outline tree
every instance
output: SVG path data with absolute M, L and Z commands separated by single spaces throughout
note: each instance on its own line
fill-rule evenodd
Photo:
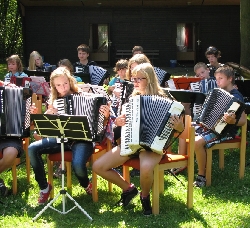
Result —
M 13 54 L 17 54 L 21 57 L 23 53 L 23 47 L 22 26 L 21 19 L 18 7 L 17 6 L 17 1 L 15 0 L 0 0 L 0 54 L 0 61 L 4 61 L 7 57 Z
M 241 55 L 240 64 L 250 69 L 250 60 L 249 56 L 250 52 L 250 26 L 249 28 L 250 22 L 250 1 L 248 0 L 241 0 L 240 3 L 240 22 L 241 48 Z

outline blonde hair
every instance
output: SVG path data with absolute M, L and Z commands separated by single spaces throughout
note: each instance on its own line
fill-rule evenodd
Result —
M 194 67 L 194 71 L 196 74 L 197 69 L 202 68 L 206 69 L 204 70 L 208 69 L 207 65 L 206 64 L 202 62 L 198 62 Z
M 147 80 L 147 84 L 145 92 L 146 95 L 158 95 L 165 96 L 165 94 L 161 88 L 159 84 L 158 79 L 155 73 L 153 66 L 149 63 L 143 63 L 138 65 L 133 69 L 132 74 L 132 76 L 136 76 L 139 71 L 146 79 Z M 137 92 L 134 90 L 132 94 L 132 96 L 135 96 Z
M 8 63 L 11 62 L 15 62 L 17 65 L 17 72 L 21 72 L 23 71 L 23 67 L 20 57 L 17 55 L 12 55 L 6 59 L 7 65 L 7 71 L 8 69 Z
M 59 95 L 54 83 L 54 79 L 61 76 L 66 76 L 68 78 L 70 86 L 70 91 L 73 93 L 78 93 L 78 87 L 75 78 L 72 76 L 71 75 L 70 71 L 65 67 L 58 67 L 58 68 L 54 70 L 51 74 L 50 79 L 50 83 L 51 91 L 49 101 L 48 103 L 51 104 L 53 104 L 54 100 L 56 100 L 58 98 L 58 94 Z
M 38 58 L 41 59 L 41 66 L 38 67 L 42 67 L 43 65 L 43 61 L 42 56 L 36 51 L 32 51 L 34 52 L 31 52 L 29 60 L 29 70 L 36 70 L 36 64 L 35 60 Z
M 129 60 L 128 65 L 128 70 L 126 72 L 126 79 L 129 80 L 131 79 L 131 65 L 134 63 L 140 64 L 145 63 L 150 63 L 150 61 L 147 57 L 146 55 L 142 54 L 137 54 L 135 55 Z

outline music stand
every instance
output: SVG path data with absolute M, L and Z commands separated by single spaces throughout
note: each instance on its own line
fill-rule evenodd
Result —
M 190 103 L 203 104 L 205 100 L 206 96 L 204 93 L 199 92 L 195 92 L 187 90 L 179 90 L 169 89 L 168 92 L 178 101 L 184 103 Z
M 60 138 L 61 148 L 61 154 L 62 176 L 62 188 L 55 198 L 48 203 L 32 220 L 35 221 L 48 207 L 62 214 L 66 214 L 72 210 L 77 207 L 92 221 L 92 219 L 84 209 L 71 197 L 65 189 L 64 184 L 65 167 L 64 162 L 64 142 L 65 138 L 77 139 L 78 140 L 92 141 L 92 136 L 87 116 L 58 115 L 40 114 L 33 114 L 31 119 L 34 121 L 35 128 L 39 135 L 46 137 L 55 137 Z M 57 199 L 62 194 L 62 211 L 59 210 L 51 206 Z M 75 206 L 70 209 L 66 211 L 65 208 L 66 196 L 72 201 L 74 202 Z

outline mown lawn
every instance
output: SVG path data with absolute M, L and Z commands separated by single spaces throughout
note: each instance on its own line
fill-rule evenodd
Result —
M 18 193 L 14 197 L 11 193 L 8 197 L 0 198 L 3 204 L 0 203 L 0 227 L 8 228 L 19 227 L 34 228 L 43 227 L 69 227 L 73 228 L 78 227 L 171 227 L 224 227 L 228 228 L 241 227 L 250 228 L 250 159 L 249 154 L 250 150 L 247 146 L 245 178 L 241 180 L 238 178 L 239 164 L 239 150 L 225 151 L 225 167 L 224 171 L 219 170 L 218 165 L 218 153 L 214 151 L 212 173 L 212 186 L 207 188 L 200 189 L 194 187 L 194 204 L 192 209 L 186 209 L 186 188 L 180 183 L 187 184 L 187 176 L 186 172 L 178 176 L 181 182 L 177 180 L 172 176 L 168 174 L 165 175 L 165 189 L 164 194 L 160 196 L 160 214 L 155 216 L 144 217 L 141 212 L 141 206 L 138 196 L 126 209 L 113 206 L 119 200 L 121 192 L 119 188 L 113 185 L 113 192 L 108 191 L 107 182 L 100 178 L 98 184 L 99 201 L 95 204 L 92 200 L 79 185 L 73 174 L 73 187 L 71 195 L 87 212 L 94 219 L 92 222 L 77 208 L 65 215 L 62 215 L 55 211 L 49 208 L 34 222 L 32 220 L 43 207 L 37 205 L 37 201 L 39 189 L 34 177 L 33 171 L 31 171 L 31 180 L 29 184 L 26 179 L 25 158 L 23 155 L 21 159 L 23 163 L 18 167 Z M 5 171 L 0 177 L 4 179 L 8 187 L 11 188 L 12 179 L 11 175 L 11 171 Z M 61 190 L 61 180 L 54 180 L 55 195 Z M 57 209 L 62 210 L 61 197 L 53 204 Z M 4 76 L 6 72 L 5 65 L 0 65 L 0 77 Z M 134 184 L 139 187 L 139 178 L 135 177 L 131 179 Z M 70 209 L 74 204 L 69 200 L 67 200 L 66 209 Z M 172 148 L 177 152 L 177 144 Z M 198 168 L 195 164 L 195 174 Z M 91 167 L 88 174 L 91 175 Z

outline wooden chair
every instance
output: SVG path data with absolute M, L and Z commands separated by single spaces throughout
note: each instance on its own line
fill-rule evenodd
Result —
M 191 117 L 187 115 L 185 117 L 185 129 L 180 137 L 185 139 L 188 144 L 188 151 L 187 155 L 181 155 L 172 153 L 168 153 L 160 162 L 160 163 L 155 166 L 154 171 L 154 180 L 152 188 L 152 210 L 153 214 L 159 214 L 159 194 L 164 192 L 164 170 L 168 170 L 174 168 L 184 167 L 187 166 L 188 175 L 187 194 L 187 207 L 192 209 L 193 203 L 193 191 L 194 169 L 194 152 L 195 132 L 194 127 L 191 127 Z M 129 167 L 134 167 L 132 168 L 140 169 L 140 162 L 138 158 L 128 160 L 128 161 L 123 164 L 123 177 L 130 183 Z
M 61 161 L 61 152 L 57 153 L 48 155 L 47 163 L 48 165 L 48 180 L 51 185 L 53 185 L 53 162 L 56 161 Z M 91 164 L 101 156 L 112 148 L 112 146 L 111 142 L 107 139 L 107 144 L 104 146 L 97 146 L 95 147 L 95 151 L 91 156 L 89 160 Z M 70 191 L 72 187 L 71 174 L 71 170 L 72 152 L 70 151 L 65 151 L 65 158 L 67 173 L 67 187 L 68 191 Z M 92 197 L 94 202 L 97 202 L 98 200 L 97 180 L 97 175 L 96 173 L 92 171 Z M 54 192 L 52 187 L 52 190 L 50 194 L 50 198 L 54 198 Z M 109 190 L 111 193 L 112 189 L 112 185 L 109 181 Z
M 232 140 L 228 140 L 218 144 L 216 144 L 207 150 L 206 172 L 206 186 L 210 186 L 211 184 L 212 163 L 212 154 L 213 150 L 219 150 L 219 168 L 223 170 L 224 168 L 224 151 L 225 149 L 238 148 L 240 149 L 239 176 L 240 180 L 244 177 L 245 167 L 246 146 L 247 128 L 247 120 L 246 122 L 241 128 L 241 137 L 236 137 L 236 138 Z

